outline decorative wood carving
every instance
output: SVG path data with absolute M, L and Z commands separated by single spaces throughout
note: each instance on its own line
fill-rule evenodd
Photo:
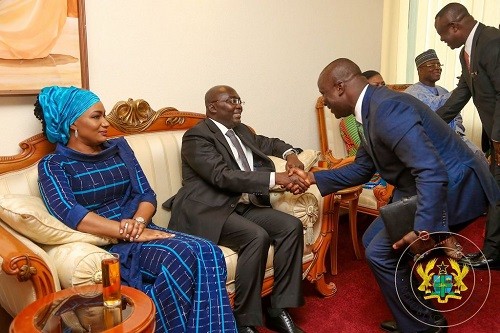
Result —
M 168 107 L 155 111 L 150 107 L 149 103 L 142 99 L 135 100 L 130 98 L 126 101 L 117 102 L 110 113 L 106 117 L 112 126 L 124 133 L 129 133 L 129 134 L 142 132 L 150 126 L 162 113 L 170 111 L 179 111 L 172 107 Z M 168 121 L 173 124 L 179 123 L 178 119 Z
M 54 281 L 50 270 L 44 261 L 34 253 L 25 245 L 4 228 L 0 227 L 0 239 L 3 239 L 0 243 L 0 255 L 3 259 L 1 270 L 6 274 L 16 276 L 17 280 L 21 282 L 30 281 L 32 282 L 35 293 L 37 299 L 56 291 Z
M 145 100 L 141 99 L 135 100 L 130 98 L 126 101 L 118 101 L 106 117 L 112 126 L 108 130 L 108 135 L 115 136 L 148 132 L 177 129 L 181 130 L 190 128 L 206 116 L 198 113 L 178 111 L 176 108 L 170 107 L 161 108 L 157 111 L 153 110 Z
M 0 156 L 0 174 L 10 171 L 24 168 L 36 163 L 45 155 L 54 150 L 55 144 L 49 143 L 44 134 L 40 133 L 23 141 L 19 145 L 22 150 L 19 154 L 10 156 Z

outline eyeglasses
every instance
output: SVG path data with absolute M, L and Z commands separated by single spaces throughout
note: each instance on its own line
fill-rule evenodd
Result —
M 239 98 L 229 98 L 225 100 L 220 100 L 214 101 L 211 103 L 220 102 L 224 102 L 228 103 L 232 105 L 243 105 L 246 103 Z
M 444 65 L 445 64 L 438 63 L 435 63 L 431 64 L 421 65 L 424 67 L 435 69 L 439 69 L 443 67 Z

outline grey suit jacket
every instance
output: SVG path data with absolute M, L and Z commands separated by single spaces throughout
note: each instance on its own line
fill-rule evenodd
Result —
M 460 58 L 462 69 L 462 73 L 458 85 L 454 90 L 447 102 L 436 111 L 445 121 L 449 122 L 459 113 L 472 96 L 474 104 L 477 108 L 484 129 L 489 138 L 500 142 L 500 30 L 480 23 L 473 38 L 471 56 L 470 73 L 467 67 L 464 58 L 464 47 L 460 53 Z
M 234 210 L 240 198 L 242 193 L 251 193 L 260 197 L 260 201 L 269 205 L 269 190 L 270 172 L 275 171 L 273 162 L 269 159 L 268 155 L 282 157 L 283 152 L 294 147 L 278 139 L 257 135 L 246 125 L 240 124 L 233 129 L 244 144 L 253 151 L 254 171 L 246 172 L 240 169 L 224 136 L 214 122 L 206 118 L 186 132 L 183 137 L 181 150 L 183 185 L 176 195 L 165 202 L 163 207 L 172 211 L 169 229 L 187 233 L 205 238 L 217 243 L 219 239 L 222 227 L 228 217 Z

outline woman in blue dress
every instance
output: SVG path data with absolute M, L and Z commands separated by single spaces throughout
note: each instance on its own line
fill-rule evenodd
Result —
M 35 116 L 42 121 L 43 130 L 49 141 L 56 144 L 55 152 L 46 156 L 39 162 L 39 186 L 42 197 L 50 213 L 70 227 L 82 232 L 119 239 L 118 243 L 106 247 L 107 251 L 120 253 L 122 283 L 141 290 L 151 297 L 156 307 L 156 332 L 236 332 L 236 326 L 225 287 L 226 269 L 224 258 L 220 249 L 210 241 L 180 233 L 174 233 L 153 224 L 151 219 L 156 210 L 156 197 L 130 147 L 124 138 L 107 139 L 108 124 L 103 105 L 95 94 L 84 89 L 52 86 L 42 89 L 35 105 Z

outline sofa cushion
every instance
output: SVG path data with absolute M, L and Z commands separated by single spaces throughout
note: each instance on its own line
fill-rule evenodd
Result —
M 315 150 L 308 149 L 301 152 L 298 156 L 299 160 L 304 164 L 304 170 L 309 171 L 311 167 L 315 165 L 318 160 L 320 156 L 320 152 Z M 275 168 L 277 172 L 284 172 L 286 169 L 286 160 L 278 157 L 272 156 L 268 157 L 274 162 Z
M 102 283 L 101 260 L 105 257 L 110 257 L 109 253 L 105 250 L 85 242 L 76 242 L 60 245 L 50 245 L 42 246 L 48 255 L 52 257 L 55 264 L 62 289 L 80 285 L 95 284 Z
M 305 235 L 305 245 L 311 245 L 314 241 L 315 237 L 313 229 L 314 224 L 318 221 L 319 213 L 319 204 L 317 199 L 312 193 L 306 193 L 299 195 L 294 195 L 288 192 L 285 192 L 280 186 L 276 186 L 270 191 L 274 194 L 270 196 L 271 202 L 273 208 L 297 217 L 302 222 Z M 298 155 L 299 160 L 304 164 L 304 170 L 307 171 L 316 164 L 320 156 L 320 152 L 313 150 L 305 150 Z M 268 156 L 273 162 L 277 172 L 284 172 L 286 169 L 286 160 L 272 156 Z
M 84 242 L 96 245 L 105 245 L 115 243 L 117 239 L 96 236 L 71 229 L 50 214 L 47 210 L 41 198 L 34 196 L 19 194 L 5 194 L 0 196 L 0 218 L 12 228 L 21 234 L 35 242 L 41 244 L 48 244 L 52 245 L 76 242 Z

